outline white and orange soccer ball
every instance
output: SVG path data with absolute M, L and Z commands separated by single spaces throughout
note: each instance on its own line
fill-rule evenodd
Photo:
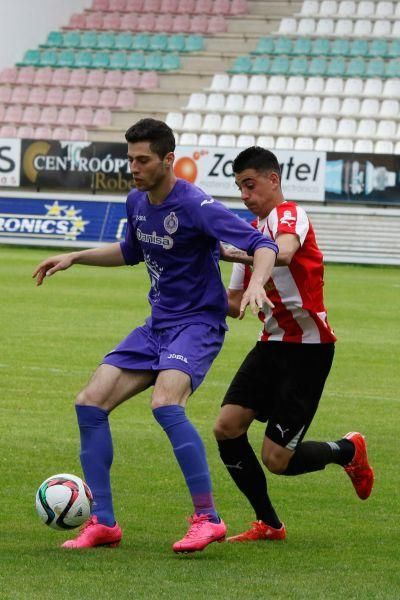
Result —
M 74 475 L 61 473 L 51 476 L 42 483 L 38 489 L 36 495 L 36 509 L 41 520 L 50 527 L 56 530 L 66 530 L 75 528 L 83 524 L 90 516 L 92 507 L 93 499 L 92 493 L 87 484 L 80 478 Z

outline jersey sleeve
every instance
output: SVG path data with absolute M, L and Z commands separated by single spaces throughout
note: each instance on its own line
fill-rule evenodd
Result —
M 268 218 L 268 229 L 273 238 L 276 239 L 280 233 L 297 235 L 301 245 L 303 245 L 306 236 L 309 229 L 309 221 L 306 212 L 299 206 L 293 203 L 282 203 L 275 208 L 270 214 Z
M 258 248 L 267 247 L 274 251 L 277 255 L 278 251 L 277 244 L 269 237 L 263 235 L 244 220 L 234 214 L 221 203 L 209 197 L 203 197 L 191 203 L 190 208 L 193 221 L 196 226 L 207 235 L 216 239 L 230 244 L 245 251 L 252 256 Z
M 127 211 L 127 226 L 125 235 L 125 239 L 120 244 L 121 250 L 125 261 L 127 265 L 134 265 L 144 261 L 143 253 L 132 226 L 128 210 Z
M 244 288 L 245 269 L 245 265 L 240 263 L 234 263 L 232 267 L 231 276 L 228 288 L 232 290 L 243 290 Z

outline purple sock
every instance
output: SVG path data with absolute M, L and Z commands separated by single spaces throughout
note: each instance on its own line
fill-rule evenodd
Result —
M 97 516 L 98 522 L 108 526 L 113 526 L 115 522 L 110 481 L 110 470 L 113 459 L 113 447 L 108 418 L 108 412 L 95 406 L 75 405 L 80 430 L 81 448 L 80 459 L 86 482 L 91 489 L 94 497 L 94 503 L 93 514 Z
M 197 431 L 187 418 L 183 407 L 176 405 L 170 405 L 157 408 L 153 410 L 154 417 L 167 434 L 171 443 L 177 460 L 184 476 L 192 498 L 195 514 L 211 514 L 211 521 L 216 522 L 220 521 L 214 505 L 211 482 L 204 445 Z

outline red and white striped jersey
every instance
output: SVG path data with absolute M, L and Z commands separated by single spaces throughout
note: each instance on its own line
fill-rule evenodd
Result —
M 258 317 L 265 323 L 260 337 L 260 341 L 281 341 L 297 343 L 330 343 L 337 340 L 328 323 L 323 297 L 324 273 L 323 256 L 317 244 L 314 231 L 305 211 L 295 203 L 287 201 L 275 207 L 265 219 L 252 223 L 261 231 L 275 240 L 279 234 L 286 233 L 297 235 L 300 242 L 300 247 L 293 257 L 289 266 L 274 266 L 271 277 L 266 285 L 266 293 L 275 306 L 273 310 L 265 304 Z M 235 263 L 233 267 L 229 288 L 233 290 L 245 289 L 248 283 L 250 267 Z

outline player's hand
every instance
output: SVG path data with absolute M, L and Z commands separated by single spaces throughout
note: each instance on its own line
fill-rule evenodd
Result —
M 70 254 L 65 254 L 51 257 L 41 262 L 36 268 L 32 275 L 32 278 L 36 278 L 36 286 L 40 286 L 43 282 L 46 276 L 50 276 L 59 271 L 68 269 L 73 263 L 72 253 Z
M 239 320 L 243 319 L 247 306 L 249 305 L 253 315 L 257 316 L 259 311 L 263 309 L 264 304 L 267 304 L 270 308 L 274 308 L 274 304 L 270 301 L 266 294 L 264 287 L 258 284 L 252 284 L 250 281 L 250 284 L 246 291 L 244 292 L 240 306 Z

